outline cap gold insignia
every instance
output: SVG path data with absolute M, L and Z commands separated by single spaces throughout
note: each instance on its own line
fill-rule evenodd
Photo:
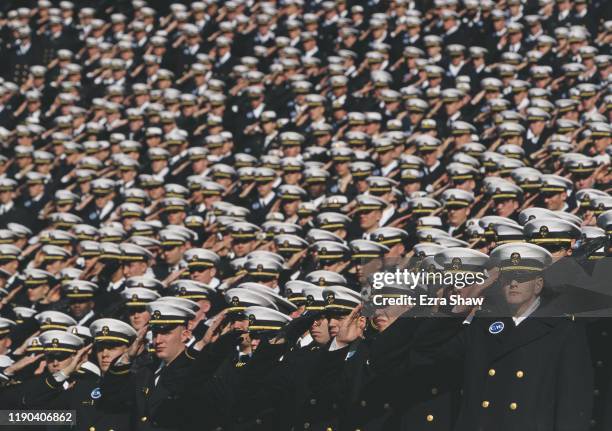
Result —
M 521 259 L 521 257 L 519 253 L 516 252 L 511 254 L 511 261 L 513 265 L 517 265 L 520 263 Z
M 546 226 L 541 226 L 539 230 L 539 231 L 541 237 L 546 237 L 548 235 L 549 231 L 548 227 Z
M 109 327 L 107 326 L 103 326 L 101 331 L 104 336 L 107 336 L 109 333 Z
M 55 339 L 52 339 L 52 343 L 51 343 L 53 348 L 57 348 L 59 345 L 59 340 L 57 338 L 53 338 Z
M 457 270 L 461 268 L 462 262 L 460 258 L 453 258 L 452 261 L 451 266 L 453 270 Z
M 161 312 L 159 310 L 155 310 L 153 314 L 153 318 L 156 319 L 160 319 L 161 317 Z

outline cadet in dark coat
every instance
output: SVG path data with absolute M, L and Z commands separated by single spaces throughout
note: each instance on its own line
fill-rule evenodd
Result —
M 591 412 L 593 384 L 589 353 L 584 327 L 579 323 L 563 317 L 548 317 L 545 306 L 540 306 L 543 283 L 541 271 L 552 262 L 552 256 L 545 249 L 533 244 L 510 244 L 499 245 L 491 254 L 491 259 L 499 268 L 502 291 L 510 311 L 505 317 L 477 315 L 466 328 L 443 348 L 442 355 L 446 360 L 464 361 L 463 401 L 456 426 L 456 430 L 487 430 L 491 429 L 512 430 L 588 430 Z
M 39 407 L 61 409 L 76 410 L 77 430 L 89 431 L 93 428 L 100 430 L 123 429 L 130 429 L 130 415 L 101 398 L 100 381 L 100 373 L 104 374 L 108 369 L 111 361 L 125 352 L 131 340 L 136 336 L 136 332 L 126 323 L 113 319 L 100 319 L 92 323 L 90 328 L 94 337 L 96 361 L 100 368 L 89 362 L 85 365 L 81 365 L 77 360 L 87 358 L 78 352 L 71 366 L 63 369 L 62 373 L 76 383 L 66 389 L 61 376 L 49 375 L 44 378 L 45 385 L 40 385 L 36 401 Z
M 179 429 L 177 420 L 170 422 L 167 417 L 162 417 L 162 423 L 158 423 L 155 416 L 160 405 L 166 400 L 175 397 L 179 390 L 186 384 L 188 373 L 192 366 L 193 358 L 186 350 L 185 343 L 190 335 L 186 328 L 187 322 L 195 316 L 194 311 L 164 302 L 154 302 L 149 305 L 151 316 L 149 326 L 153 332 L 153 341 L 157 360 L 139 368 L 137 372 L 130 373 L 131 362 L 138 350 L 138 345 L 143 346 L 145 333 L 142 329 L 127 354 L 114 361 L 102 379 L 101 388 L 103 401 L 118 406 L 123 406 L 123 411 L 130 413 L 132 430 L 166 430 Z

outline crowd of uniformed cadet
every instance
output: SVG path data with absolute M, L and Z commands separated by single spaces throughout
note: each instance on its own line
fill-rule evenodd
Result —
M 610 175 L 612 100 L 611 3 L 604 0 L 305 0 L 167 2 L 161 0 L 3 1 L 0 9 L 0 409 L 75 410 L 77 430 L 346 430 L 579 431 L 612 429 L 612 336 L 610 288 L 612 218 Z M 484 275 L 485 282 L 459 289 L 437 282 L 368 289 L 374 273 L 382 270 Z M 486 298 L 482 306 L 381 304 L 380 299 L 421 298 Z M 73 429 L 66 425 L 48 425 L 38 429 Z

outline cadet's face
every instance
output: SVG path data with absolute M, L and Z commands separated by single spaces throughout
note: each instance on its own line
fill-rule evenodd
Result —
M 328 319 L 328 326 L 329 334 L 330 338 L 334 338 L 338 333 L 340 326 L 344 320 L 349 316 L 346 315 L 337 316 L 339 315 L 333 315 L 335 316 L 330 316 Z
M 453 113 L 457 112 L 460 107 L 460 102 L 456 101 L 455 102 L 445 103 L 444 106 L 446 112 L 449 116 L 455 114 Z
M 70 313 L 73 317 L 78 318 L 82 317 L 86 314 L 93 309 L 93 301 L 89 300 L 84 301 L 71 301 L 70 306 L 69 304 Z
M 40 184 L 36 184 L 28 186 L 28 190 L 30 197 L 34 197 L 39 195 L 40 194 L 44 191 L 44 185 Z
M 534 274 L 525 274 L 519 273 L 515 274 L 511 273 L 502 277 L 501 281 L 506 302 L 513 308 L 528 307 L 536 298 L 541 292 L 543 285 L 543 279 L 540 277 L 534 278 Z
M 1 268 L 6 271 L 10 274 L 14 274 L 17 270 L 19 266 L 19 261 L 15 260 L 13 260 L 1 265 L 0 268 Z
M 504 199 L 495 201 L 495 210 L 497 215 L 503 217 L 507 217 L 513 214 L 518 207 L 518 201 L 511 199 Z
M 423 114 L 418 112 L 410 112 L 409 117 L 410 123 L 414 125 L 420 122 L 423 117 Z
M 339 176 L 344 176 L 348 174 L 349 172 L 349 163 L 344 161 L 340 162 L 337 162 L 333 165 L 336 171 Z
M 468 212 L 467 207 L 452 207 L 448 209 L 447 215 L 449 223 L 454 226 L 458 226 L 466 220 Z
M 137 331 L 147 324 L 150 318 L 150 314 L 145 307 L 140 308 L 139 306 L 134 308 L 130 308 L 129 313 L 129 321 L 131 326 Z
M 4 191 L 0 192 L 0 203 L 5 204 L 11 202 L 14 198 L 14 192 L 10 191 Z
M 151 167 L 153 172 L 156 173 L 160 172 L 162 169 L 166 167 L 167 163 L 167 161 L 165 160 L 154 160 L 153 162 L 152 160 Z
M 95 198 L 95 204 L 98 208 L 102 208 L 106 205 L 110 198 L 108 197 L 110 196 L 100 196 Z
M 374 258 L 374 259 L 362 261 L 358 261 L 355 266 L 357 275 L 359 279 L 361 279 L 369 274 L 379 271 L 382 267 L 382 259 L 378 258 Z
M 7 336 L 0 338 L 0 354 L 6 354 L 12 343 L 11 342 L 11 338 Z
M 104 343 L 96 346 L 96 355 L 97 361 L 102 373 L 106 372 L 114 359 L 120 356 L 127 351 L 127 346 L 120 344 L 108 344 Z
M 361 211 L 359 214 L 359 219 L 360 227 L 365 230 L 368 230 L 376 226 L 382 215 L 381 211 L 377 210 L 372 210 L 370 211 Z
M 593 175 L 590 175 L 586 176 L 577 176 L 574 180 L 577 189 L 591 188 L 594 185 L 595 179 Z
M 290 172 L 283 175 L 283 179 L 285 184 L 292 185 L 298 185 L 301 179 L 301 175 L 303 175 L 299 172 Z
M 308 190 L 309 195 L 313 198 L 316 198 L 322 195 L 325 191 L 325 184 L 323 183 L 314 183 L 309 185 Z
M 258 195 L 261 197 L 264 197 L 268 195 L 272 190 L 273 183 L 271 182 L 268 182 L 264 183 L 258 183 L 257 186 Z
M 163 248 L 163 255 L 164 259 L 168 264 L 173 265 L 177 263 L 181 260 L 183 253 L 185 247 L 179 246 L 168 246 Z
M 144 275 L 148 267 L 147 262 L 132 261 L 134 262 L 128 262 L 124 263 L 123 268 L 123 273 L 126 278 Z
M 420 182 L 409 182 L 404 185 L 403 190 L 406 195 L 409 195 L 414 192 L 421 190 L 421 186 Z
M 210 282 L 216 273 L 216 268 L 194 268 L 190 270 L 190 276 L 192 280 L 204 283 L 206 284 Z
M 422 157 L 424 161 L 427 166 L 434 166 L 438 159 L 436 151 L 432 151 L 430 152 L 426 152 L 422 154 Z
M 59 355 L 52 355 L 46 356 L 47 369 L 49 373 L 55 373 L 67 367 L 71 360 L 74 355 L 70 355 L 62 354 L 64 355 L 57 354 Z
M 560 210 L 563 206 L 567 198 L 567 194 L 563 192 L 564 193 L 544 194 L 544 202 L 547 209 L 552 210 Z
M 49 289 L 50 288 L 46 285 L 34 285 L 36 286 L 28 287 L 27 292 L 28 300 L 31 302 L 37 302 L 43 299 L 47 293 Z
M 286 216 L 290 217 L 296 214 L 299 206 L 300 201 L 298 200 L 289 200 L 287 201 L 283 201 L 283 207 L 282 205 L 283 211 Z
M 594 146 L 597 153 L 603 154 L 608 146 L 609 146 L 611 139 L 607 137 L 602 137 L 604 138 L 598 138 L 594 139 Z
M 135 221 L 139 220 L 139 218 L 137 217 L 124 217 L 121 221 L 124 229 L 126 232 L 130 230 L 132 226 Z
M 330 341 L 329 323 L 328 320 L 325 316 L 321 316 L 321 317 L 314 321 L 310 328 L 310 334 L 316 343 L 323 345 Z
M 232 241 L 232 249 L 237 257 L 241 257 L 249 253 L 253 248 L 254 241 L 247 239 L 241 239 L 233 238 Z
M 382 166 L 385 166 L 389 164 L 393 161 L 394 157 L 394 152 L 390 150 L 378 154 L 379 161 Z
M 242 331 L 248 331 L 249 321 L 247 320 L 233 320 L 230 326 L 231 330 Z M 247 332 L 241 335 L 240 346 L 241 351 L 247 350 L 251 348 L 251 337 Z
M 391 313 L 388 312 L 390 307 L 382 309 L 376 309 L 373 317 L 372 318 L 372 323 L 376 330 L 382 332 L 387 328 L 396 320 L 397 316 L 395 316 Z
M 169 330 L 154 332 L 153 339 L 153 343 L 156 356 L 160 359 L 166 362 L 172 361 L 175 358 L 185 349 L 185 342 L 188 340 L 190 333 L 185 326 L 178 326 Z
M 282 150 L 283 152 L 283 156 L 286 157 L 296 157 L 300 154 L 301 150 L 299 146 L 284 146 Z
M 201 174 L 206 168 L 208 163 L 206 159 L 199 159 L 192 162 L 192 170 L 193 170 L 195 174 Z
M 186 213 L 183 211 L 175 211 L 167 213 L 167 219 L 169 224 L 174 225 L 181 225 L 186 217 Z
M 476 185 L 474 180 L 470 179 L 467 180 L 457 181 L 454 182 L 455 187 L 462 190 L 472 191 L 474 190 Z

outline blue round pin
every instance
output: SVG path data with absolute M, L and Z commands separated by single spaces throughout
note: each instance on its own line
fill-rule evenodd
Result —
M 504 327 L 504 323 L 500 321 L 490 324 L 489 331 L 492 334 L 497 334 L 503 331 Z
M 97 388 L 93 389 L 90 395 L 92 399 L 98 399 L 101 397 L 101 393 L 100 388 Z

